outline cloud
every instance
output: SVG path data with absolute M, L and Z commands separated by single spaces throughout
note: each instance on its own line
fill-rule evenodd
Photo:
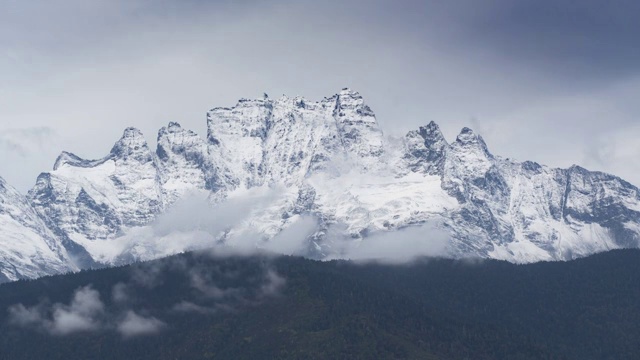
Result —
M 286 279 L 268 264 L 260 264 L 260 274 L 255 274 L 249 269 L 234 270 L 195 265 L 189 266 L 185 269 L 191 286 L 201 300 L 209 305 L 205 306 L 191 302 L 182 302 L 175 305 L 174 309 L 178 311 L 193 311 L 203 313 L 214 313 L 219 310 L 226 311 L 232 311 L 240 306 L 257 305 L 267 298 L 278 296 L 286 284 Z M 242 280 L 244 285 L 240 286 L 228 284 L 227 280 Z M 201 256 L 209 257 L 213 255 L 216 260 L 221 255 L 204 252 Z
M 203 253 L 193 256 L 202 257 L 191 263 L 183 258 L 171 258 L 166 260 L 134 266 L 128 281 L 115 283 L 111 290 L 113 304 L 108 309 L 100 298 L 100 293 L 89 285 L 76 289 L 69 304 L 41 302 L 34 306 L 16 304 L 8 308 L 8 322 L 15 326 L 37 329 L 52 335 L 63 336 L 83 332 L 114 331 L 127 338 L 158 333 L 170 325 L 156 317 L 148 315 L 143 309 L 134 310 L 146 296 L 152 296 L 154 287 L 164 282 L 166 277 L 174 278 L 184 276 L 190 290 L 185 293 L 189 300 L 183 300 L 170 307 L 170 311 L 213 315 L 220 312 L 231 313 L 239 311 L 249 306 L 258 306 L 268 299 L 279 296 L 286 284 L 286 280 L 264 259 L 257 259 L 253 266 L 243 267 L 235 267 L 232 263 L 224 265 L 216 262 L 220 258 L 212 259 L 210 253 Z M 140 273 L 146 273 L 149 275 L 141 279 Z
M 275 270 L 269 269 L 266 273 L 266 281 L 261 287 L 262 294 L 265 296 L 273 296 L 278 295 L 281 290 L 286 284 L 286 279 L 279 275 Z
M 76 332 L 85 331 L 93 331 L 99 329 L 99 321 L 98 317 L 104 313 L 104 305 L 100 299 L 99 293 L 90 287 L 85 287 L 76 291 L 73 299 L 70 305 L 66 306 L 58 304 L 54 306 L 52 321 L 51 331 L 56 334 L 64 335 Z
M 195 304 L 187 301 L 183 301 L 173 306 L 173 310 L 179 312 L 183 312 L 187 313 L 192 312 L 199 313 L 205 315 L 210 315 L 218 312 L 216 309 Z
M 298 217 L 293 223 L 284 229 L 274 237 L 264 244 L 264 248 L 269 251 L 279 254 L 292 255 L 307 255 L 309 244 L 308 238 L 318 230 L 318 221 L 314 216 L 304 215 Z
M 48 332 L 55 335 L 66 335 L 79 332 L 96 331 L 101 329 L 101 318 L 104 314 L 104 305 L 100 299 L 100 294 L 89 286 L 85 286 L 76 290 L 69 305 L 58 303 L 52 305 L 50 309 L 43 304 L 33 307 L 28 308 L 21 304 L 15 305 L 9 308 L 10 322 L 17 325 L 24 326 L 34 326 L 42 328 Z
M 609 170 L 613 168 L 621 169 L 614 174 L 617 175 L 628 181 L 632 181 L 636 186 L 640 186 L 640 181 L 637 174 L 640 174 L 640 162 L 636 161 L 640 152 L 640 144 L 637 140 L 640 136 L 640 124 L 623 129 L 612 129 L 599 133 L 595 136 L 590 144 L 587 144 L 584 150 L 584 161 L 588 166 L 603 170 Z
M 144 317 L 137 314 L 131 310 L 126 313 L 125 317 L 117 326 L 117 331 L 123 336 L 128 338 L 129 337 L 154 334 L 166 327 L 165 323 L 153 317 Z
M 266 186 L 259 188 L 254 188 L 233 193 L 222 202 L 214 203 L 208 198 L 209 193 L 204 191 L 189 195 L 180 200 L 148 226 L 133 228 L 120 238 L 94 241 L 86 246 L 92 246 L 91 252 L 96 255 L 98 261 L 115 264 L 149 260 L 187 251 L 200 250 L 213 248 L 223 254 L 255 253 L 256 243 L 259 243 L 259 237 L 254 237 L 255 232 L 249 231 L 255 227 L 248 220 L 253 218 L 258 214 L 267 214 L 271 216 L 281 216 L 280 213 L 268 213 L 278 210 L 274 205 L 287 200 L 284 188 Z M 246 229 L 237 234 L 229 234 L 230 229 Z M 251 232 L 251 237 L 242 235 Z
M 234 288 L 219 288 L 212 280 L 210 274 L 206 269 L 194 268 L 189 270 L 190 283 L 193 288 L 197 290 L 206 297 L 219 300 L 231 296 L 240 296 L 240 289 Z
M 203 193 L 185 198 L 156 220 L 151 226 L 131 229 L 131 233 L 121 238 L 108 240 L 110 245 L 108 249 L 115 254 L 132 254 L 133 259 L 120 259 L 124 262 L 152 259 L 192 250 L 204 250 L 217 257 L 267 255 L 315 256 L 321 246 L 327 259 L 381 260 L 391 262 L 407 262 L 421 256 L 446 256 L 450 236 L 439 224 L 433 223 L 414 225 L 398 230 L 373 232 L 360 239 L 343 236 L 345 232 L 341 224 L 330 224 L 326 236 L 311 240 L 321 234 L 320 221 L 314 214 L 294 214 L 283 218 L 282 211 L 294 201 L 296 192 L 289 189 L 264 187 L 242 191 L 221 202 L 214 204 Z M 157 286 L 154 282 L 159 280 L 157 267 L 136 273 L 136 278 L 142 285 Z M 201 287 L 202 293 L 209 293 L 211 297 L 224 297 L 232 290 L 214 287 L 207 289 Z M 196 287 L 206 284 L 208 274 L 191 273 L 191 283 Z M 366 181 L 349 175 L 344 175 L 345 181 Z
M 127 288 L 127 285 L 121 282 L 113 286 L 112 291 L 112 300 L 116 303 L 124 303 L 128 301 L 129 301 L 129 296 Z
M 37 325 L 43 322 L 41 311 L 38 307 L 26 307 L 22 304 L 17 304 L 12 306 L 8 309 L 9 315 L 9 322 L 13 324 L 25 327 L 33 325 Z
M 125 310 L 124 316 L 114 324 L 113 319 L 118 318 L 114 314 L 107 312 L 104 304 L 100 298 L 100 294 L 89 285 L 75 290 L 70 304 L 57 303 L 50 305 L 44 302 L 32 307 L 26 307 L 22 304 L 13 305 L 9 309 L 9 322 L 14 325 L 24 327 L 30 327 L 41 329 L 50 334 L 60 336 L 69 335 L 81 332 L 92 332 L 110 330 L 114 329 L 125 337 L 129 337 L 156 333 L 167 325 L 154 317 L 144 317 L 131 310 Z M 113 298 L 115 302 L 125 302 L 130 299 L 126 293 L 126 285 L 121 282 L 113 286 Z
M 359 240 L 343 237 L 339 230 L 329 231 L 330 246 L 334 248 L 334 253 L 329 258 L 336 259 L 347 259 L 366 262 L 371 261 L 393 264 L 407 263 L 421 257 L 436 257 L 447 256 L 448 246 L 450 242 L 450 235 L 435 223 L 427 223 L 422 225 L 411 226 L 395 231 L 374 233 Z

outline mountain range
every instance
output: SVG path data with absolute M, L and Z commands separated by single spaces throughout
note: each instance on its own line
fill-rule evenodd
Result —
M 73 271 L 90 267 L 116 265 L 157 258 L 189 250 L 220 245 L 232 249 L 259 248 L 320 259 L 378 257 L 403 247 L 405 255 L 430 255 L 459 258 L 468 257 L 493 258 L 519 263 L 573 259 L 616 248 L 637 248 L 640 244 L 640 195 L 637 187 L 615 176 L 574 166 L 567 169 L 552 168 L 530 161 L 520 162 L 492 154 L 481 136 L 465 127 L 453 141 L 447 141 L 434 121 L 399 138 L 385 137 L 373 112 L 357 92 L 345 88 L 336 95 L 316 102 L 297 97 L 242 99 L 232 108 L 212 108 L 207 114 L 208 131 L 205 138 L 172 122 L 159 130 L 156 149 L 152 151 L 141 131 L 128 127 L 106 156 L 97 160 L 87 160 L 65 151 L 56 160 L 52 171 L 41 174 L 26 197 L 0 179 L 0 282 Z M 376 251 L 370 246 L 385 243 Z

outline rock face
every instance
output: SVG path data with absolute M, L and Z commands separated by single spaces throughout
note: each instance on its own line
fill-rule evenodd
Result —
M 250 227 L 261 241 L 278 241 L 278 235 L 305 217 L 314 217 L 318 226 L 308 238 L 311 257 L 341 256 L 335 236 L 365 242 L 370 235 L 427 223 L 435 225 L 450 235 L 446 254 L 457 257 L 474 256 L 520 262 L 571 259 L 614 248 L 640 246 L 640 196 L 636 187 L 612 175 L 588 171 L 576 166 L 566 169 L 553 169 L 531 162 L 517 162 L 492 155 L 481 136 L 466 128 L 449 144 L 433 121 L 400 139 L 385 139 L 373 113 L 358 93 L 345 88 L 338 94 L 314 103 L 301 97 L 272 99 L 240 100 L 234 108 L 214 108 L 207 113 L 208 132 L 205 139 L 173 122 L 159 130 L 156 151 L 152 152 L 140 131 L 128 127 L 107 156 L 99 160 L 86 160 L 66 152 L 57 157 L 53 171 L 41 174 L 28 196 L 30 204 L 23 202 L 39 241 L 59 245 L 51 250 L 65 260 L 63 245 L 81 267 L 97 262 L 107 264 L 151 258 L 190 249 L 186 243 L 163 244 L 160 252 L 155 244 L 129 242 L 127 246 L 110 246 L 153 225 L 161 214 L 165 219 L 179 200 L 192 196 L 204 197 L 213 204 L 240 197 L 253 189 L 276 189 L 279 195 L 247 209 L 243 221 L 229 225 L 219 234 L 211 234 L 221 241 Z M 41 274 L 24 270 L 21 276 L 31 277 Z M 49 271 L 58 272 L 74 268 L 70 265 Z M 211 223 L 219 218 L 212 214 Z
M 54 273 L 63 273 L 79 270 L 69 256 L 59 238 L 48 228 L 26 199 L 0 177 L 0 282 L 29 278 L 34 278 Z

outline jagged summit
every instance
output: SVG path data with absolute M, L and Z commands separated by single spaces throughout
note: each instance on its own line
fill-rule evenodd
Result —
M 441 131 L 439 126 L 432 120 L 428 125 L 419 127 L 417 133 L 423 138 L 425 142 L 425 146 L 430 147 L 442 147 L 448 144 Z
M 445 255 L 455 257 L 474 256 L 520 262 L 572 259 L 612 248 L 640 246 L 640 190 L 612 175 L 588 171 L 582 168 L 554 169 L 531 162 L 520 163 L 491 154 L 481 136 L 465 127 L 451 143 L 446 140 L 437 124 L 432 121 L 399 139 L 386 139 L 373 112 L 360 94 L 347 88 L 332 96 L 315 102 L 301 97 L 242 99 L 231 108 L 216 107 L 207 112 L 207 136 L 200 136 L 172 121 L 158 131 L 157 148 L 152 152 L 139 129 L 127 128 L 112 150 L 101 160 L 86 160 L 65 151 L 59 156 L 52 171 L 41 175 L 26 199 L 11 198 L 8 202 L 22 203 L 23 213 L 31 213 L 44 229 L 37 235 L 62 245 L 74 258 L 82 254 L 99 263 L 114 264 L 150 259 L 222 241 L 232 243 L 239 234 L 256 233 L 256 246 L 262 246 L 304 219 L 313 218 L 318 228 L 307 238 L 308 247 L 298 253 L 319 258 L 343 257 L 344 241 L 367 241 L 368 236 L 431 224 L 450 235 Z M 223 229 L 193 243 L 190 237 L 163 238 L 150 226 L 182 199 L 195 196 L 217 204 L 257 189 L 277 189 L 278 195 L 255 203 L 238 223 L 225 223 Z M 26 267 L 15 272 L 29 277 L 36 273 Z M 63 268 L 42 266 L 53 273 Z M 430 241 L 430 233 L 425 229 L 425 241 Z M 217 222 L 215 216 L 205 221 Z
M 168 127 L 167 125 L 167 130 L 170 132 L 176 132 L 181 130 L 182 129 L 181 125 L 177 122 L 169 122 Z
M 486 149 L 486 144 L 481 136 L 477 134 L 471 129 L 465 126 L 461 131 L 459 135 L 457 136 L 456 141 L 457 142 L 464 145 L 478 145 Z
M 141 131 L 133 127 L 130 127 L 125 129 L 122 137 L 113 147 L 110 152 L 113 157 L 124 160 L 133 159 L 139 162 L 147 162 L 152 161 L 151 152 L 145 138 Z

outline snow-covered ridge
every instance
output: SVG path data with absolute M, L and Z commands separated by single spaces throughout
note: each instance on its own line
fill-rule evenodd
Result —
M 0 177 L 0 281 L 11 281 L 26 278 L 34 278 L 54 273 L 64 273 L 78 270 L 69 256 L 62 244 L 45 224 L 28 202 L 29 201 Z
M 312 218 L 313 229 L 305 237 L 306 245 L 295 252 L 321 258 L 349 257 L 345 240 L 364 247 L 369 237 L 402 232 L 406 227 L 428 225 L 447 233 L 446 256 L 473 256 L 496 258 L 517 262 L 570 259 L 614 248 L 639 246 L 640 235 L 640 196 L 637 188 L 612 175 L 588 171 L 579 167 L 553 169 L 531 162 L 520 163 L 493 155 L 480 135 L 465 127 L 453 142 L 447 142 L 434 121 L 398 139 L 385 138 L 370 107 L 358 93 L 346 88 L 335 95 L 316 102 L 297 97 L 242 99 L 232 108 L 212 108 L 207 114 L 208 133 L 203 138 L 173 122 L 159 130 L 156 151 L 152 151 L 140 131 L 129 127 L 104 158 L 88 161 L 66 151 L 59 156 L 52 171 L 41 175 L 28 196 L 30 207 L 52 235 L 82 265 L 92 262 L 115 263 L 152 258 L 222 241 L 233 243 L 244 234 L 252 233 L 257 247 L 284 240 L 282 234 Z M 165 221 L 177 203 L 193 196 L 218 205 L 241 198 L 255 189 L 277 189 L 277 196 L 263 196 L 257 205 L 243 210 L 242 219 L 211 227 L 196 241 L 184 234 L 172 238 L 165 229 L 158 236 L 157 221 Z M 214 224 L 222 217 L 214 212 L 202 222 Z M 425 230 L 425 242 L 433 241 L 431 234 Z

